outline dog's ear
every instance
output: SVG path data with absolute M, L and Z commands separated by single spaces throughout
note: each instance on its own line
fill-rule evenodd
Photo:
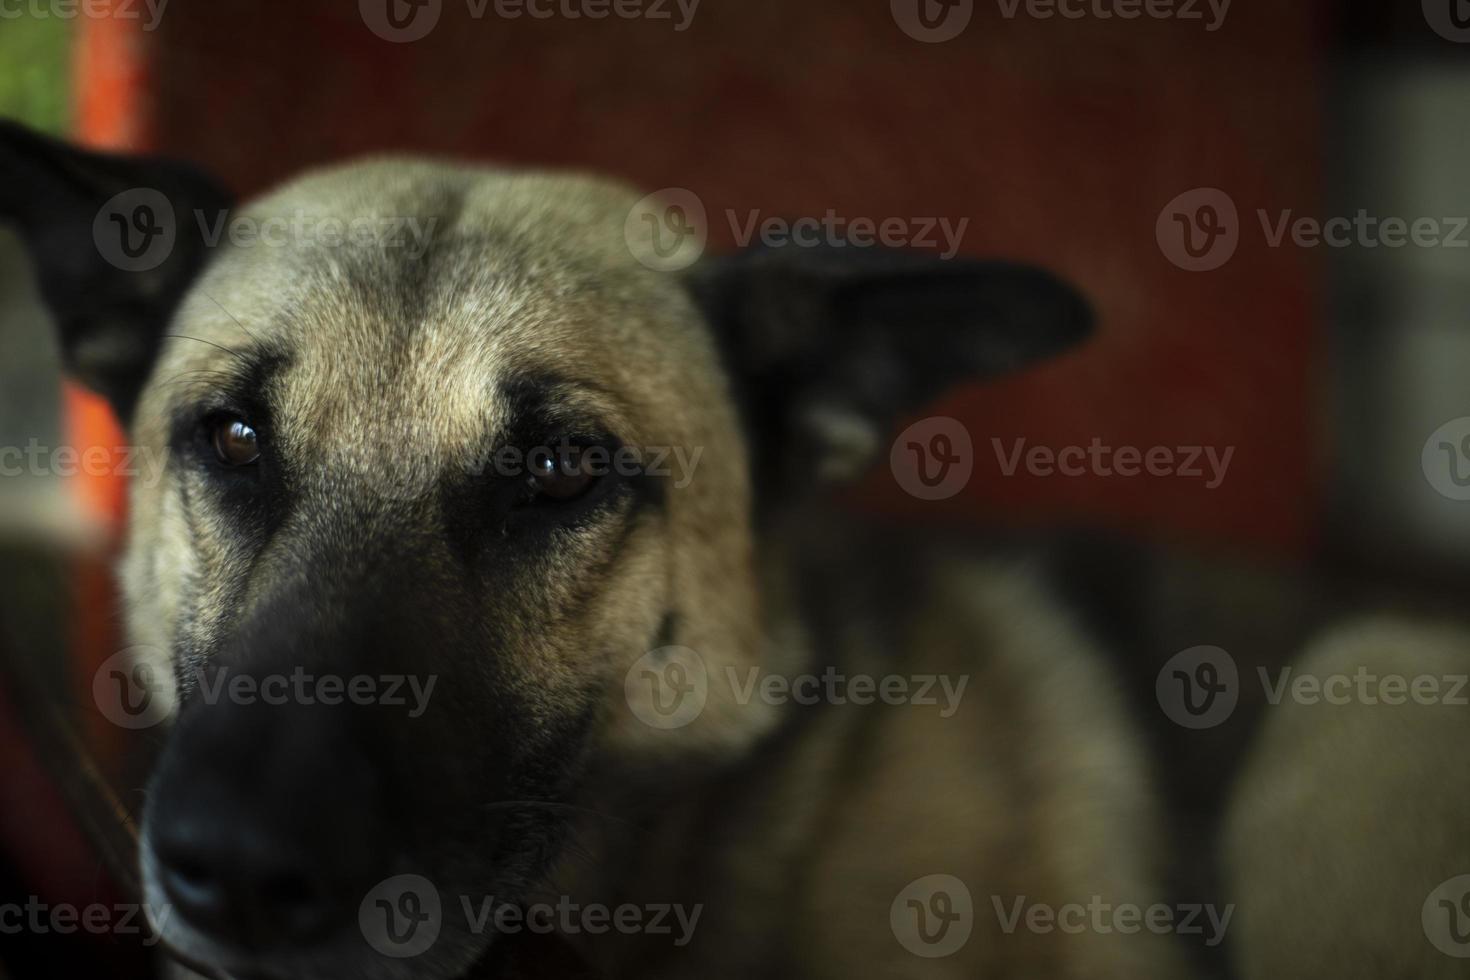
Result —
M 29 248 L 38 276 L 41 295 L 54 315 L 67 368 L 78 380 L 107 397 L 122 420 L 128 420 L 173 311 L 207 258 L 206 228 L 216 228 L 233 199 L 218 183 L 186 164 L 159 159 L 110 155 L 85 151 L 33 132 L 15 123 L 0 119 L 0 222 L 13 223 Z
M 959 383 L 996 377 L 1061 352 L 1089 336 L 1094 317 L 1078 292 L 1044 270 L 1012 263 L 941 258 L 922 253 L 831 245 L 756 249 L 703 261 L 691 271 L 691 289 L 717 335 L 755 444 L 757 473 L 762 492 L 800 492 L 804 483 L 839 481 L 857 476 L 881 454 L 892 424 Z

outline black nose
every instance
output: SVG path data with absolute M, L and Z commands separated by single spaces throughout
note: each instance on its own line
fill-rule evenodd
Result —
M 256 828 L 244 827 L 221 816 L 212 826 L 204 827 L 193 821 L 177 820 L 151 834 L 160 883 L 175 914 L 213 938 L 251 949 L 306 945 L 323 938 L 350 919 L 356 908 L 350 878 L 331 875 L 306 855 L 293 855 L 291 843 L 264 838 Z
M 154 777 L 147 813 L 146 849 L 171 913 L 212 940 L 252 951 L 302 946 L 326 939 L 335 931 L 356 930 L 360 901 L 385 874 L 386 832 L 373 757 L 353 735 L 341 712 L 314 706 L 275 707 L 224 703 L 183 712 Z

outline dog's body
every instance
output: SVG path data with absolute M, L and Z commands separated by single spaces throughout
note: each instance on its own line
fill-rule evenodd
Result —
M 590 854 L 634 854 L 632 861 L 574 861 L 561 883 L 590 876 L 608 905 L 663 893 L 705 908 L 697 940 L 684 952 L 652 939 L 591 941 L 589 961 L 629 967 L 612 975 L 740 977 L 766 972 L 804 976 L 1159 976 L 1182 976 L 1173 941 L 1153 935 L 1029 934 L 1025 925 L 1002 928 L 1018 902 L 1056 908 L 1099 895 L 1145 907 L 1166 898 L 1158 876 L 1160 826 L 1139 745 L 1097 651 L 1025 563 L 977 561 L 962 548 L 928 548 L 895 532 L 858 532 L 848 520 L 824 532 L 788 533 L 766 553 L 770 641 L 785 663 L 763 669 L 781 676 L 820 676 L 829 665 L 845 676 L 969 679 L 952 715 L 936 686 L 930 704 L 791 704 L 774 734 L 733 766 L 710 772 L 655 772 L 620 812 L 637 815 L 631 825 L 589 820 Z M 964 882 L 964 947 L 942 959 L 922 959 L 895 939 L 895 929 L 938 928 L 904 901 L 897 921 L 892 908 L 910 883 L 941 873 Z M 621 799 L 614 787 L 599 802 Z
M 315 214 L 387 230 L 408 217 L 434 235 L 416 256 L 378 233 L 365 243 L 191 250 L 193 208 L 215 215 L 228 203 L 207 182 L 170 176 L 162 185 L 180 221 L 178 246 L 149 281 L 150 315 L 106 295 L 76 301 L 77 270 L 46 256 L 77 247 L 36 213 L 30 231 L 73 369 L 112 397 L 143 447 L 171 456 L 167 478 L 135 489 L 123 579 L 132 641 L 176 682 L 177 711 L 146 812 L 144 870 L 151 906 L 181 909 L 158 924 L 168 946 L 200 968 L 277 976 L 492 976 L 502 947 L 473 913 L 480 903 L 680 910 L 685 926 L 557 930 L 585 962 L 606 977 L 886 976 L 1164 978 L 1188 975 L 1181 944 L 1163 928 L 1073 928 L 1031 913 L 1093 903 L 1149 909 L 1167 902 L 1165 824 L 1147 751 L 1100 645 L 1026 563 L 991 561 L 815 512 L 812 485 L 873 459 L 890 424 L 953 382 L 1010 369 L 1063 348 L 1086 333 L 1086 308 L 1060 283 L 1034 271 L 978 262 L 942 267 L 894 255 L 771 254 L 703 262 L 678 276 L 646 267 L 635 193 L 608 182 L 397 160 L 370 162 L 310 175 L 242 212 L 262 222 Z M 210 671 L 266 676 L 299 669 L 438 681 L 421 718 L 373 705 L 358 710 L 209 703 Z M 363 919 L 379 883 L 405 874 L 427 879 L 441 904 L 436 940 L 422 950 L 389 950 Z M 637 471 L 578 483 L 571 473 L 504 473 L 486 462 L 499 447 L 554 446 L 560 439 L 588 449 L 639 448 Z M 111 193 L 165 179 L 147 165 L 77 154 L 65 166 L 92 179 L 56 226 L 85 227 Z M 8 132 L 11 158 L 37 182 L 66 150 Z M 927 683 L 928 697 L 853 698 L 857 677 Z M 646 465 L 654 448 L 683 449 L 694 471 L 662 477 Z M 778 692 L 834 677 L 845 687 L 806 703 Z M 676 715 L 694 683 L 699 710 Z

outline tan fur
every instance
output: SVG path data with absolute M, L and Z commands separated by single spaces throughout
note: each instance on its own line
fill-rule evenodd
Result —
M 288 351 L 291 364 L 272 384 L 282 451 L 310 464 L 296 493 L 316 502 L 315 512 L 388 521 L 427 520 L 413 491 L 447 468 L 463 465 L 505 416 L 495 386 L 518 375 L 548 373 L 570 380 L 561 396 L 595 406 L 630 444 L 704 447 L 698 476 L 609 556 L 571 542 L 549 557 L 540 605 L 551 617 L 576 593 L 578 569 L 599 559 L 613 563 L 605 591 L 578 607 L 577 622 L 518 621 L 513 659 L 522 694 L 553 715 L 574 678 L 604 676 L 610 717 L 575 854 L 545 887 L 591 901 L 681 901 L 706 907 L 697 946 L 681 953 L 648 939 L 580 939 L 590 960 L 618 975 L 714 978 L 752 975 L 1117 978 L 1182 976 L 1171 941 L 1157 936 L 1002 934 L 993 901 L 1154 903 L 1162 898 L 1151 866 L 1156 820 L 1138 748 L 1102 669 L 1082 635 L 1015 571 L 954 566 L 935 576 L 940 586 L 896 621 L 897 649 L 884 642 L 882 611 L 872 603 L 841 611 L 841 636 L 812 637 L 801 623 L 791 567 L 805 552 L 767 542 L 769 565 L 757 571 L 743 439 L 708 334 L 677 280 L 637 264 L 622 233 L 635 192 L 587 177 L 519 175 L 406 161 L 376 161 L 308 176 L 249 208 L 247 215 L 415 216 L 439 221 L 423 302 L 405 320 L 390 297 L 361 291 L 364 273 L 395 255 L 296 248 L 225 249 L 181 308 L 139 411 L 138 442 L 161 451 L 174 408 L 209 391 L 212 372 L 231 370 L 231 350 L 259 343 Z M 235 610 L 221 598 L 242 590 L 248 607 L 274 590 L 298 587 L 291 543 L 319 532 L 294 524 L 254 563 L 185 523 L 180 485 L 136 487 L 124 580 L 134 641 L 165 651 L 187 611 L 201 636 L 228 629 Z M 941 719 L 933 708 L 846 707 L 811 711 L 775 746 L 753 747 L 776 725 L 778 710 L 758 700 L 738 704 L 726 668 L 796 673 L 810 665 L 812 642 L 836 643 L 851 671 L 945 673 L 970 680 L 957 715 Z M 666 732 L 640 723 L 624 703 L 622 681 L 668 607 L 678 612 L 678 643 L 700 651 L 711 683 L 708 708 L 690 727 Z M 889 928 L 890 905 L 909 881 L 937 872 L 962 878 L 974 899 L 974 935 L 955 956 L 930 960 L 907 953 Z M 667 801 L 655 821 L 627 827 L 616 818 L 645 808 L 650 795 Z M 725 773 L 711 765 L 754 751 L 766 753 Z M 863 556 L 840 555 L 830 566 L 839 575 Z
M 287 455 L 314 462 L 305 494 L 374 507 L 376 487 L 412 513 L 413 496 L 445 468 L 468 465 L 498 420 L 495 383 L 521 375 L 572 372 L 591 389 L 582 392 L 633 446 L 705 446 L 696 481 L 673 495 L 666 528 L 645 528 L 617 560 L 629 570 L 590 613 L 607 617 L 579 624 L 576 636 L 612 630 L 628 660 L 594 665 L 620 679 L 657 626 L 657 596 L 676 583 L 689 592 L 681 641 L 700 650 L 713 667 L 750 663 L 754 649 L 745 456 L 707 338 L 678 283 L 635 262 L 623 237 L 623 219 L 637 196 L 623 187 L 593 178 L 523 175 L 394 160 L 373 162 L 305 177 L 245 210 L 244 217 L 416 217 L 435 222 L 435 240 L 451 252 L 424 313 L 407 322 L 355 291 L 347 281 L 369 263 L 405 261 L 390 248 L 365 256 L 362 249 L 279 247 L 228 248 L 214 261 L 179 312 L 139 412 L 138 442 L 162 453 L 169 410 L 211 385 L 209 372 L 231 368 L 230 351 L 253 343 L 278 344 L 292 356 L 292 366 L 277 383 L 282 420 L 277 437 Z M 123 580 L 137 643 L 162 652 L 178 622 L 182 578 L 195 575 L 223 596 L 246 563 L 190 537 L 174 487 L 137 487 Z M 716 748 L 738 748 L 769 724 L 761 709 L 737 709 L 717 686 L 700 721 L 680 738 L 698 737 Z M 526 650 L 527 690 L 549 687 L 550 671 L 586 668 L 543 650 Z M 635 743 L 667 737 L 633 720 L 618 736 Z M 207 591 L 198 611 L 223 615 L 229 608 Z M 527 636 L 554 635 L 527 623 Z
M 969 678 L 970 686 L 952 718 L 917 705 L 811 708 L 810 726 L 778 748 L 776 758 L 686 794 L 654 825 L 624 830 L 590 819 L 581 843 L 588 854 L 638 854 L 632 880 L 599 881 L 597 864 L 573 858 L 552 887 L 587 888 L 608 904 L 651 893 L 707 906 L 698 947 L 675 959 L 656 943 L 615 937 L 581 939 L 590 962 L 618 965 L 611 975 L 735 978 L 773 969 L 792 976 L 1170 978 L 1188 975 L 1171 936 L 1003 930 L 995 903 L 1085 904 L 1094 897 L 1146 906 L 1164 899 L 1155 876 L 1160 827 L 1138 747 L 1093 650 L 1023 567 L 941 562 L 933 573 L 941 589 L 901 618 L 902 647 L 890 650 L 880 643 L 888 610 L 855 597 L 843 614 L 852 671 L 875 674 L 936 672 Z M 940 959 L 916 958 L 894 938 L 889 906 L 909 882 L 939 872 L 963 880 L 973 902 L 973 932 L 960 951 Z M 788 661 L 771 672 L 799 672 L 794 623 L 781 617 L 787 580 L 775 572 L 767 578 L 769 626 L 786 637 L 778 652 Z M 834 567 L 854 556 L 822 535 L 791 533 L 792 550 L 828 550 Z
M 1238 961 L 1244 978 L 1464 978 L 1470 960 L 1449 956 L 1431 944 L 1422 921 L 1423 905 L 1441 882 L 1470 872 L 1470 839 L 1465 830 L 1470 808 L 1470 709 L 1462 703 L 1304 704 L 1288 699 L 1270 708 L 1263 734 L 1240 784 L 1227 829 L 1226 852 L 1237 916 Z M 1321 679 L 1366 670 L 1379 677 L 1464 676 L 1470 673 L 1470 633 L 1459 627 L 1439 626 L 1393 618 L 1372 618 L 1341 624 L 1311 644 L 1297 673 Z

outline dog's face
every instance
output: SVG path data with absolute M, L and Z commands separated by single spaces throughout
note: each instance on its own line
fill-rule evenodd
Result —
M 402 163 L 375 163 L 309 178 L 245 211 L 244 221 L 334 214 L 393 235 L 405 215 L 434 230 L 423 254 L 410 259 L 392 244 L 227 249 L 208 266 L 174 319 L 138 408 L 137 439 L 173 460 L 159 485 L 136 490 L 125 578 L 134 641 L 167 654 L 183 677 L 183 707 L 149 807 L 145 872 L 158 900 L 180 905 L 178 877 L 205 876 L 211 843 L 182 840 L 191 821 L 236 839 L 251 822 L 286 821 L 260 847 L 308 846 L 325 882 L 310 887 L 361 897 L 385 876 L 420 873 L 444 894 L 513 899 L 547 869 L 585 766 L 650 743 L 697 740 L 713 751 L 737 750 L 766 724 L 757 706 L 742 708 L 718 692 L 682 737 L 645 725 L 609 698 L 641 654 L 676 643 L 698 650 L 717 676 L 756 657 L 747 470 L 740 431 L 710 337 L 683 288 L 637 263 L 622 236 L 633 194 L 591 180 L 534 178 Z M 383 696 L 398 677 L 400 705 L 246 707 L 209 699 L 207 665 L 241 675 L 371 678 Z M 449 975 L 480 953 L 474 937 L 453 935 L 451 914 L 432 952 Z M 172 942 L 207 961 L 211 945 L 178 923 Z M 339 868 L 320 859 L 343 841 L 343 820 L 353 823 Z M 283 923 L 269 918 L 248 943 L 280 939 Z M 278 812 L 283 799 L 301 808 L 288 819 Z
M 289 233 L 277 244 L 203 246 L 194 210 L 208 227 L 225 202 L 208 182 L 143 161 L 90 156 L 5 129 L 0 157 L 33 191 L 0 203 L 26 230 L 73 369 L 114 399 L 140 445 L 169 459 L 162 479 L 135 486 L 123 579 L 132 641 L 174 679 L 175 710 L 144 814 L 143 875 L 166 942 L 191 961 L 245 975 L 457 976 L 482 955 L 492 936 L 447 913 L 433 948 L 408 961 L 382 955 L 364 933 L 358 910 L 376 884 L 398 874 L 422 874 L 453 909 L 461 896 L 513 902 L 543 882 L 568 847 L 572 821 L 599 782 L 652 767 L 711 766 L 736 756 L 778 722 L 768 705 L 737 700 L 733 681 L 764 658 L 755 525 L 827 473 L 860 471 L 894 418 L 959 380 L 1011 368 L 1066 346 L 1087 331 L 1086 306 L 1048 275 L 1017 267 L 852 250 L 783 250 L 709 261 L 675 274 L 646 266 L 634 192 L 603 181 L 383 160 L 311 175 L 236 214 L 265 228 L 328 220 L 371 231 L 345 242 Z M 99 207 L 120 189 L 158 187 L 179 219 L 177 253 L 149 275 L 82 262 Z M 696 651 L 703 710 L 677 727 L 649 724 L 669 692 L 629 671 L 670 646 Z

